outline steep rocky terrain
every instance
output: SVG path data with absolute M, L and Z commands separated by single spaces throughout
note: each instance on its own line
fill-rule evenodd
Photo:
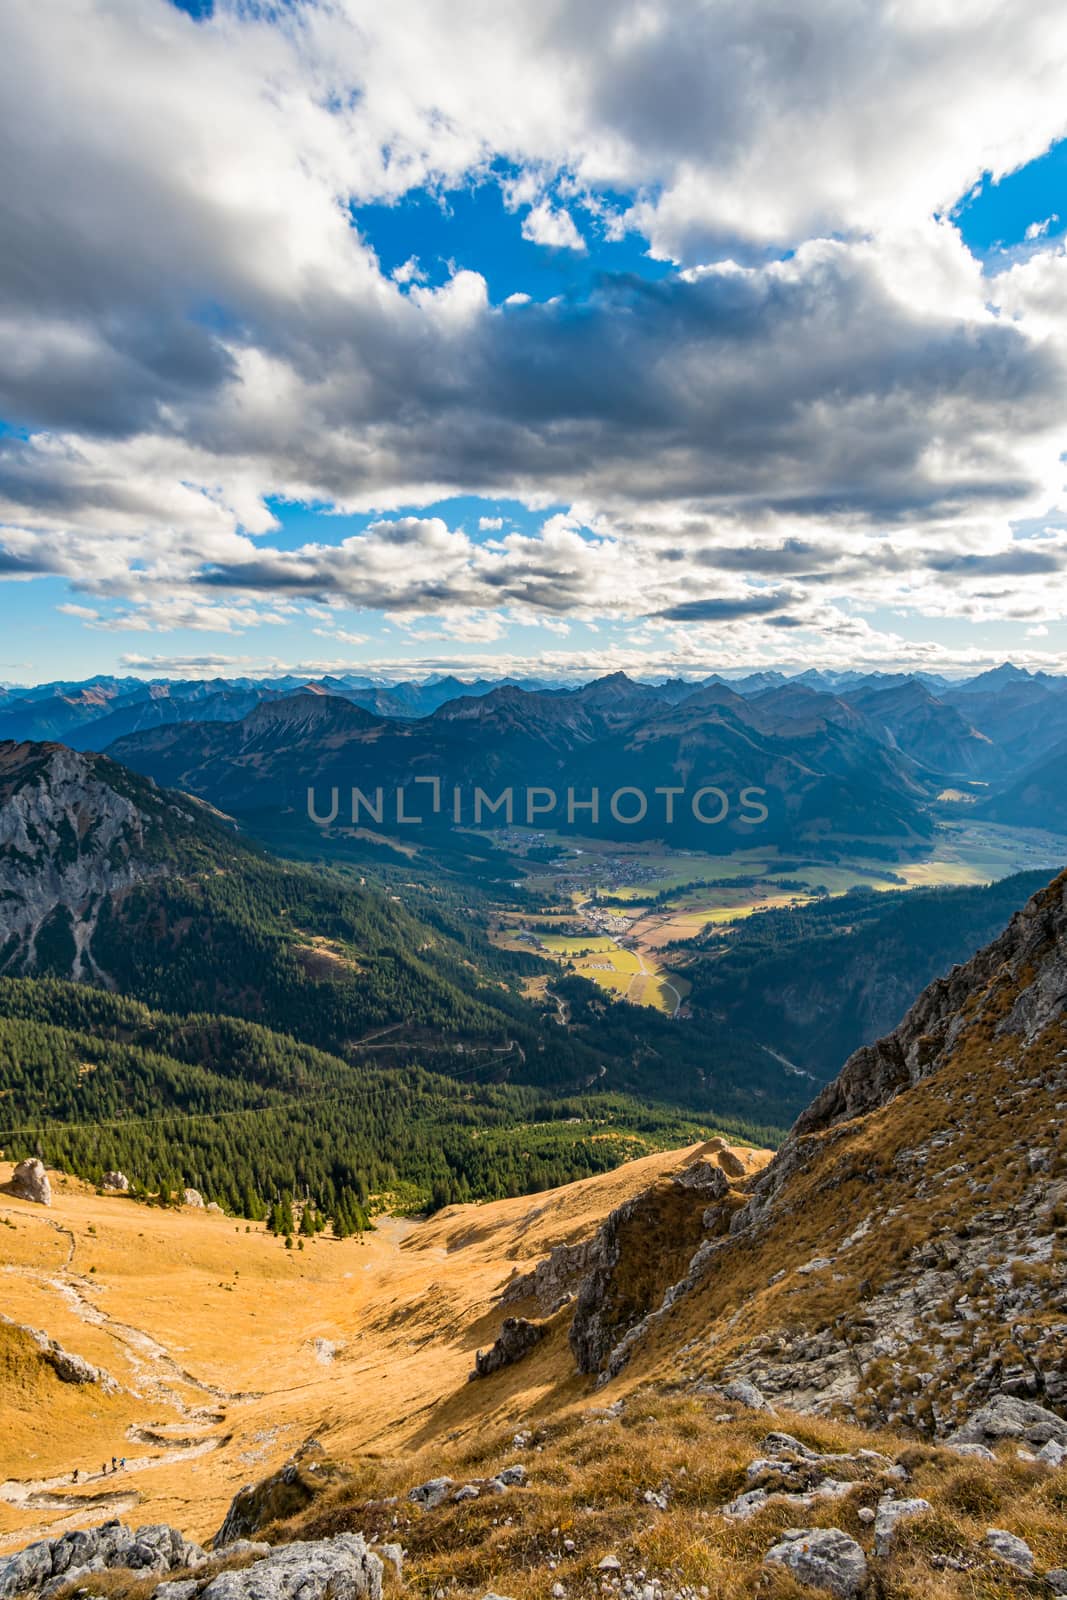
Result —
M 267 1456 L 263 1488 L 243 1491 L 216 1529 L 221 1544 L 236 1530 L 264 1544 L 196 1566 L 181 1593 L 115 1571 L 95 1594 L 168 1600 L 360 1593 L 344 1564 L 359 1557 L 371 1593 L 549 1600 L 615 1595 L 651 1600 L 827 1595 L 868 1600 L 997 1600 L 1067 1594 L 1067 873 L 1037 893 L 995 942 L 928 988 L 891 1035 L 857 1052 L 803 1116 L 774 1160 L 714 1141 L 678 1156 L 537 1200 L 447 1211 L 403 1241 L 403 1291 L 352 1285 L 362 1314 L 326 1343 L 369 1341 L 302 1405 L 298 1389 L 255 1400 L 242 1427 L 274 1417 L 312 1421 L 324 1455 Z M 31 1590 L 42 1594 L 58 1558 L 50 1545 Z M 42 1292 L 29 1274 L 20 1289 L 28 1309 Z M 381 1392 L 387 1371 L 407 1402 Z M 200 1543 L 212 1530 L 176 1519 Z
M 774 1402 L 873 1424 L 905 1425 L 929 1436 L 946 1437 L 982 1404 L 999 1395 L 1018 1396 L 1067 1413 L 1067 1141 L 1067 880 L 1066 874 L 1034 896 L 996 941 L 927 989 L 893 1033 L 856 1053 L 800 1119 L 773 1163 L 747 1187 L 746 1203 L 728 1215 L 709 1207 L 703 1241 L 662 1305 L 650 1304 L 640 1340 L 625 1326 L 615 1347 L 590 1365 L 602 1373 L 618 1371 L 627 1359 L 645 1369 L 666 1362 L 689 1382 L 750 1379 Z
M 76 753 L 61 745 L 0 743 L 0 966 L 5 971 L 33 970 L 46 962 L 57 939 L 71 947 L 70 975 L 107 981 L 94 956 L 93 941 L 102 907 L 110 897 L 175 870 L 180 848 L 215 832 L 208 809 L 192 799 L 181 801 L 103 757 Z

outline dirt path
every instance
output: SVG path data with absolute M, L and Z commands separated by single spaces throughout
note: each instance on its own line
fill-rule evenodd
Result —
M 185 1462 L 213 1453 L 229 1442 L 230 1434 L 215 1431 L 227 1421 L 227 1407 L 260 1398 L 258 1391 L 232 1392 L 197 1377 L 179 1362 L 159 1339 L 141 1328 L 111 1316 L 94 1298 L 107 1290 L 75 1269 L 78 1240 L 73 1231 L 51 1218 L 22 1210 L 0 1212 L 17 1217 L 20 1226 L 28 1222 L 51 1229 L 68 1239 L 67 1257 L 59 1269 L 49 1272 L 30 1265 L 7 1265 L 4 1272 L 52 1291 L 79 1320 L 105 1333 L 125 1354 L 133 1380 L 119 1386 L 155 1410 L 125 1427 L 125 1440 L 135 1446 L 160 1446 L 149 1454 L 130 1455 L 119 1471 L 81 1472 L 76 1485 L 70 1474 L 0 1481 L 0 1501 L 22 1511 L 74 1513 L 70 1520 L 47 1518 L 41 1529 L 50 1535 L 105 1512 L 110 1516 L 123 1515 L 137 1507 L 142 1496 L 130 1479 L 144 1472 Z M 0 1550 L 25 1543 L 25 1530 L 0 1537 Z M 181 1420 L 161 1423 L 157 1412 L 161 1402 Z M 39 1343 L 39 1331 L 5 1317 L 4 1322 L 27 1332 Z M 179 1436 L 169 1437 L 177 1427 L 183 1430 Z M 90 1484 L 94 1492 L 82 1492 Z

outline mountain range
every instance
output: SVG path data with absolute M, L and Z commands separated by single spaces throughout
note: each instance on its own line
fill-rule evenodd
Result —
M 513 821 L 621 839 L 666 836 L 666 803 L 654 791 L 671 787 L 683 789 L 671 820 L 670 837 L 685 847 L 723 852 L 753 840 L 752 809 L 742 814 L 741 791 L 763 790 L 759 842 L 796 850 L 835 838 L 866 841 L 904 856 L 930 837 L 932 815 L 957 813 L 1021 827 L 1067 829 L 1058 765 L 1067 746 L 1067 679 L 1006 665 L 956 683 L 925 674 L 757 672 L 743 677 L 637 682 L 620 673 L 579 685 L 445 678 L 386 683 L 353 673 L 308 682 L 293 678 L 147 682 L 105 678 L 2 691 L 0 738 L 61 740 L 75 749 L 106 751 L 126 765 L 241 816 L 283 812 L 294 829 L 306 822 L 308 788 L 328 813 L 332 789 L 338 789 L 341 825 L 350 820 L 350 791 L 384 792 L 380 823 L 374 806 L 360 808 L 359 821 L 382 833 L 406 831 L 396 819 L 396 791 L 404 790 L 403 813 L 442 831 L 452 817 L 454 790 L 462 789 L 461 820 L 473 822 L 473 789 L 483 789 L 481 825 L 498 825 L 507 815 L 488 807 L 508 787 L 514 791 Z M 612 793 L 637 787 L 650 801 L 642 817 L 619 822 L 609 808 Z M 726 812 L 714 825 L 693 815 L 690 796 L 705 785 L 722 790 L 728 802 L 705 801 L 705 815 Z M 527 809 L 528 791 L 548 789 L 556 796 L 553 810 Z M 595 787 L 601 796 L 597 821 L 583 804 Z M 435 778 L 436 809 L 426 818 L 427 783 Z
M 427 718 L 384 719 L 337 696 L 305 691 L 263 704 L 236 724 L 186 722 L 123 738 L 109 748 L 113 757 L 165 784 L 200 795 L 225 810 L 246 816 L 271 810 L 307 820 L 307 791 L 313 791 L 318 815 L 329 809 L 336 789 L 344 824 L 353 787 L 370 798 L 383 791 L 378 814 L 362 803 L 357 820 L 394 832 L 404 830 L 396 794 L 404 792 L 404 814 L 440 828 L 451 826 L 457 789 L 462 822 L 475 822 L 474 788 L 483 789 L 487 807 L 512 790 L 513 815 L 484 811 L 482 819 L 534 822 L 566 832 L 592 832 L 618 838 L 670 838 L 719 853 L 752 843 L 755 826 L 743 802 L 750 789 L 768 814 L 759 821 L 759 841 L 788 847 L 833 833 L 883 840 L 905 849 L 928 838 L 932 828 L 924 808 L 937 786 L 912 758 L 888 747 L 873 735 L 861 713 L 835 697 L 788 685 L 745 698 L 716 683 L 675 700 L 619 674 L 572 691 L 530 691 L 512 685 L 450 700 Z M 644 816 L 628 822 L 611 814 L 611 795 L 637 789 L 629 815 L 645 804 Z M 706 785 L 721 793 L 697 817 L 692 798 Z M 426 817 L 430 796 L 417 780 L 440 784 L 440 810 Z M 661 793 L 670 787 L 679 799 L 669 823 Z M 597 789 L 600 815 L 592 817 L 588 801 Z
M 349 1068 L 432 1069 L 469 1084 L 522 1083 L 556 1096 L 600 1093 L 653 1096 L 661 1103 L 773 1130 L 789 1119 L 804 1101 L 803 1086 L 748 1039 L 725 1030 L 711 1017 L 695 1017 L 685 1031 L 649 1008 L 605 1006 L 597 990 L 580 978 L 561 978 L 550 995 L 527 996 L 527 982 L 554 970 L 533 952 L 501 950 L 489 941 L 474 890 L 407 889 L 404 900 L 350 871 L 306 867 L 271 856 L 237 831 L 231 820 L 199 800 L 163 788 L 106 757 L 56 745 L 0 744 L 0 978 L 13 982 L 0 999 L 0 1015 L 16 1015 L 19 982 L 60 981 L 68 988 L 52 993 L 53 1023 L 66 1027 L 82 1011 L 68 980 L 77 980 L 167 1015 L 240 1019 L 348 1064 Z M 177 1108 L 185 1092 L 163 1065 L 155 1075 L 161 1107 Z M 211 1050 L 196 1063 L 239 1078 L 245 1070 L 240 1051 L 232 1065 Z M 32 1097 L 16 1105 L 21 1117 L 55 1116 L 55 1105 Z M 47 997 L 34 1000 L 32 1016 L 48 1017 Z M 569 1018 L 566 1028 L 555 1021 L 561 1002 Z M 72 1088 L 61 1075 L 58 1092 L 65 1098 Z M 335 1094 L 331 1065 L 325 1087 Z

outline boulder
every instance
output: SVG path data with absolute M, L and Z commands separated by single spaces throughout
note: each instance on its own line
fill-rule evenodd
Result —
M 223 1523 L 213 1541 L 213 1549 L 229 1544 L 238 1539 L 247 1538 L 275 1521 L 288 1519 L 304 1509 L 326 1488 L 341 1481 L 346 1475 L 342 1469 L 327 1459 L 321 1443 L 313 1439 L 308 1441 L 276 1472 L 257 1484 L 247 1485 L 235 1494 Z
M 50 1207 L 52 1198 L 51 1185 L 42 1162 L 36 1158 L 29 1158 L 18 1163 L 15 1168 L 10 1183 L 10 1192 L 17 1197 L 28 1201 Z
M 41 1541 L 0 1562 L 0 1597 L 4 1600 L 19 1593 L 46 1598 L 76 1580 L 111 1569 L 128 1569 L 141 1575 L 164 1574 L 201 1565 L 207 1557 L 201 1547 L 185 1539 L 179 1531 L 164 1524 L 147 1525 L 133 1531 L 115 1519 L 95 1529 L 69 1531 L 56 1540 Z M 183 1600 L 176 1592 L 168 1600 Z
M 381 1600 L 383 1565 L 359 1534 L 343 1533 L 330 1539 L 279 1546 L 266 1558 L 240 1570 L 220 1573 L 201 1592 L 201 1600 Z
M 867 1580 L 867 1563 L 862 1547 L 841 1530 L 834 1528 L 790 1530 L 780 1543 L 772 1547 L 765 1557 L 765 1563 L 783 1566 L 801 1583 L 837 1596 L 839 1600 L 851 1600 L 861 1592 Z
M 502 1325 L 500 1334 L 494 1344 L 487 1350 L 477 1352 L 474 1371 L 470 1374 L 471 1380 L 484 1378 L 501 1369 L 522 1360 L 544 1337 L 545 1330 L 544 1325 L 517 1317 L 508 1317 Z
M 26 1592 L 36 1592 L 52 1577 L 52 1547 L 50 1541 L 39 1541 L 6 1558 L 0 1558 L 0 1597 L 8 1598 Z
M 752 1410 L 769 1410 L 768 1402 L 758 1387 L 752 1382 L 746 1379 L 733 1379 L 721 1387 L 721 1392 L 724 1398 Z
M 729 1189 L 728 1179 L 720 1166 L 710 1161 L 698 1160 L 673 1175 L 673 1181 L 685 1188 L 699 1190 L 709 1199 L 718 1199 L 723 1197 Z
M 442 1476 L 427 1481 L 411 1489 L 408 1495 L 408 1499 L 426 1509 L 432 1509 L 442 1503 L 452 1489 L 453 1481 L 450 1477 Z
M 932 1510 L 930 1502 L 922 1498 L 895 1499 L 884 1495 L 877 1507 L 874 1521 L 875 1553 L 879 1557 L 889 1553 L 898 1525 L 901 1521 L 920 1516 Z
M 197 1209 L 205 1209 L 205 1203 L 202 1196 L 199 1191 L 193 1188 L 185 1188 L 183 1191 L 183 1198 L 182 1202 L 185 1206 Z
M 1067 1421 L 1037 1403 L 1001 1393 L 973 1414 L 948 1440 L 949 1445 L 976 1444 L 988 1446 L 1002 1439 L 1021 1440 L 1037 1448 L 1051 1441 L 1067 1446 Z
M 1028 1575 L 1032 1573 L 1034 1565 L 1033 1553 L 1025 1541 L 1005 1530 L 990 1528 L 986 1533 L 984 1544 L 997 1559 L 1021 1573 Z
M 120 1171 L 110 1171 L 104 1174 L 101 1184 L 102 1189 L 111 1192 L 127 1194 L 130 1189 L 130 1182 L 126 1175 Z

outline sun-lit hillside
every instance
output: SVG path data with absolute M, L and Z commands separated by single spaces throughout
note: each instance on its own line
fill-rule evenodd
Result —
M 393 1452 L 420 1435 L 435 1402 L 443 1399 L 463 1417 L 485 1400 L 465 1387 L 476 1349 L 492 1343 L 501 1317 L 494 1300 L 509 1278 L 554 1246 L 590 1234 L 609 1211 L 685 1160 L 693 1151 L 647 1157 L 592 1179 L 538 1197 L 450 1208 L 421 1225 L 384 1217 L 362 1242 L 319 1237 L 291 1250 L 261 1226 L 192 1208 L 164 1212 L 53 1174 L 53 1204 L 48 1210 L 0 1191 L 0 1339 L 5 1379 L 0 1394 L 5 1482 L 0 1487 L 0 1552 L 45 1529 L 53 1532 L 127 1510 L 141 1521 L 167 1520 L 203 1538 L 215 1531 L 236 1488 L 276 1467 L 308 1434 L 321 1434 L 336 1453 Z M 570 1370 L 565 1339 L 556 1353 L 521 1370 L 521 1383 L 499 1410 L 519 1417 Z M 108 1375 L 115 1385 L 62 1383 L 23 1328 L 37 1329 Z M 126 1472 L 100 1474 L 113 1455 L 127 1460 Z

